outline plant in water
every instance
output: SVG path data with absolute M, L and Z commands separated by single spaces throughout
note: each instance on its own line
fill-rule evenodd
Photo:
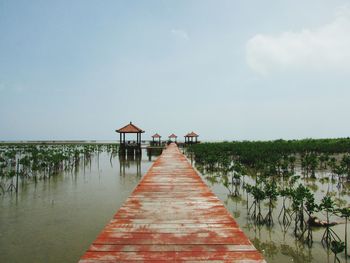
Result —
M 350 178 L 350 155 L 348 154 L 347 154 L 343 156 L 341 161 L 341 165 L 345 174 L 346 174 L 348 181 Z
M 311 224 L 310 224 L 313 218 L 313 213 L 318 210 L 318 206 L 315 202 L 314 194 L 308 189 L 305 195 L 306 199 L 305 203 L 305 207 L 304 209 L 308 216 L 308 224 L 306 224 L 306 227 L 302 235 L 302 237 L 304 237 L 304 233 L 307 232 L 306 239 L 305 237 L 305 241 L 311 248 L 313 241 L 312 228 Z
M 326 228 L 321 240 L 322 244 L 328 248 L 330 247 L 332 241 L 341 241 L 341 240 L 331 227 L 330 220 L 330 216 L 335 212 L 336 212 L 334 208 L 335 206 L 334 202 L 330 196 L 325 196 L 321 201 L 320 205 L 319 206 L 319 210 L 325 212 L 326 214 L 326 222 L 325 226 Z
M 344 239 L 345 245 L 345 256 L 348 257 L 347 248 L 347 226 L 348 220 L 350 216 L 350 207 L 345 207 L 347 208 L 341 208 L 337 209 L 336 213 L 337 213 L 340 217 L 345 218 L 345 229 L 344 231 L 345 235 Z
M 320 165 L 320 169 L 326 169 L 327 167 L 327 162 L 328 162 L 330 158 L 329 154 L 325 153 L 323 155 L 322 153 L 319 157 Z
M 308 153 L 304 154 L 301 156 L 302 160 L 301 161 L 301 165 L 307 177 L 308 177 L 311 172 L 311 178 L 316 178 L 315 176 L 315 172 L 318 165 L 318 159 L 316 153 L 311 152 L 313 153 Z
M 272 182 L 265 182 L 265 190 L 264 188 L 265 195 L 268 200 L 268 213 L 265 218 L 265 221 L 267 225 L 272 225 L 273 223 L 273 219 L 272 214 L 274 206 L 274 202 L 276 201 L 279 194 L 277 190 L 277 184 L 275 180 L 270 181 Z
M 286 203 L 287 199 L 288 199 L 292 198 L 293 190 L 292 186 L 293 187 L 296 181 L 300 179 L 300 177 L 298 176 L 294 176 L 287 178 L 288 181 L 283 180 L 282 188 L 279 190 L 279 194 L 283 199 L 282 203 L 282 207 L 278 216 L 279 223 L 280 222 L 283 226 L 285 232 L 292 220 L 292 219 L 289 208 L 287 208 Z M 285 183 L 289 184 L 286 187 Z
M 279 189 L 279 194 L 282 198 L 282 207 L 278 216 L 278 219 L 280 223 L 284 226 L 284 231 L 290 224 L 292 219 L 286 204 L 286 200 L 291 197 L 292 193 L 292 189 L 288 187 L 285 188 L 280 190 Z
M 301 184 L 299 184 L 297 188 L 292 191 L 292 207 L 294 218 L 294 224 L 295 222 L 294 229 L 294 235 L 301 237 L 304 232 L 305 221 L 304 220 L 304 206 L 308 193 L 310 192 L 308 188 Z
M 241 183 L 241 179 L 242 175 L 240 172 L 237 172 L 235 171 L 232 178 L 232 185 L 234 185 L 234 196 L 239 196 L 239 187 Z
M 294 173 L 295 167 L 296 157 L 294 155 L 290 155 L 288 159 L 289 159 L 289 166 L 292 173 Z
M 331 250 L 334 254 L 334 263 L 336 262 L 340 262 L 339 257 L 338 259 L 337 254 L 342 253 L 344 250 L 345 246 L 344 242 L 338 241 L 333 240 L 332 242 L 331 240 L 330 248 Z
M 229 192 L 229 195 L 232 196 L 233 194 L 232 183 L 230 183 L 229 175 L 226 174 L 221 177 L 222 179 L 222 183 Z
M 252 195 L 254 200 L 247 213 L 252 215 L 251 216 L 255 221 L 258 224 L 262 224 L 264 221 L 264 219 L 261 212 L 261 203 L 266 197 L 265 193 L 262 188 L 262 180 L 261 178 L 257 178 L 256 183 L 256 185 L 247 187 L 246 190 Z

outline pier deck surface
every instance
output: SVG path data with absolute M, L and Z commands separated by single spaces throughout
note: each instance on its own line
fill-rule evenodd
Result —
M 239 262 L 265 262 L 261 253 L 257 251 L 219 199 L 213 193 L 203 181 L 175 144 L 171 144 L 154 163 L 150 169 L 129 197 L 81 258 L 79 263 L 140 262 Z

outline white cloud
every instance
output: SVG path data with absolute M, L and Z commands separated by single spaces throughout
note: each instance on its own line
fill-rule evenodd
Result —
M 186 31 L 185 31 L 181 29 L 173 29 L 172 28 L 171 33 L 175 38 L 185 40 L 187 40 L 185 41 L 189 40 L 189 36 Z
M 246 45 L 246 60 L 249 66 L 255 71 L 263 75 L 278 71 L 289 70 L 311 70 L 316 71 L 339 70 L 350 70 L 350 10 L 347 6 L 337 10 L 334 21 L 330 23 L 315 29 L 304 29 L 298 32 L 291 32 L 287 31 L 275 36 L 260 34 L 256 35 L 249 40 Z

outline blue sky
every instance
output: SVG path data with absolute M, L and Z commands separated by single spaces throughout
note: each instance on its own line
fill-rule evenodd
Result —
M 260 140 L 284 138 L 329 137 L 349 137 L 350 89 L 350 7 L 347 1 L 334 0 L 284 1 L 262 1 L 258 0 L 232 1 L 164 1 L 10 1 L 0 0 L 0 140 L 43 139 L 86 139 L 109 140 L 118 138 L 114 131 L 130 121 L 146 130 L 145 139 L 157 132 L 165 137 L 172 133 L 181 136 L 193 130 L 200 134 L 201 140 Z

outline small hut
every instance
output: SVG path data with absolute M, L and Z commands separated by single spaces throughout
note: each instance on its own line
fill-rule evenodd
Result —
M 161 145 L 161 136 L 157 133 L 153 135 L 152 136 L 152 145 Z M 157 141 L 155 140 L 158 139 Z
M 191 132 L 184 136 L 185 138 L 185 143 L 187 144 L 191 144 L 198 143 L 198 139 L 199 135 L 192 131 L 193 132 Z
M 169 137 L 168 135 L 169 141 L 169 142 L 173 142 L 173 138 L 175 143 L 176 141 L 177 143 L 177 137 L 173 132 Z
M 115 131 L 118 132 L 120 135 L 120 150 L 125 151 L 126 148 L 128 151 L 139 152 L 141 151 L 141 134 L 146 132 L 136 126 L 130 122 L 130 123 L 123 127 Z M 135 141 L 131 142 L 126 142 L 125 135 L 126 134 L 135 134 L 137 135 L 136 142 Z

